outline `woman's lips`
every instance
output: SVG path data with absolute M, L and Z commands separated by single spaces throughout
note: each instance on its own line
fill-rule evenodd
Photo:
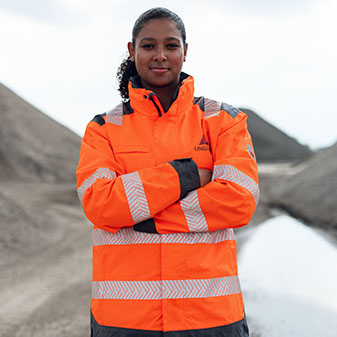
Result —
M 156 67 L 151 67 L 150 70 L 156 73 L 163 73 L 168 71 L 169 70 L 168 68 Z

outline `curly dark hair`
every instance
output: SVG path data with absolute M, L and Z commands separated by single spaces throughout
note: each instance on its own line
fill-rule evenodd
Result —
M 186 43 L 186 33 L 184 24 L 182 20 L 178 15 L 171 11 L 165 8 L 160 7 L 156 7 L 148 10 L 139 16 L 134 25 L 132 32 L 132 45 L 135 46 L 135 42 L 137 37 L 139 33 L 150 20 L 155 19 L 159 19 L 166 18 L 171 20 L 175 22 L 182 36 L 184 47 Z M 119 84 L 119 91 L 123 101 L 127 101 L 129 99 L 128 84 L 130 77 L 138 75 L 135 64 L 131 59 L 129 55 L 128 57 L 124 59 L 118 69 L 117 74 L 117 80 Z

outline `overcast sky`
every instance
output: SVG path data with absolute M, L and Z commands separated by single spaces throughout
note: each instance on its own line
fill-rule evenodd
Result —
M 143 11 L 156 6 L 164 6 L 178 13 L 185 23 L 189 48 L 184 70 L 195 77 L 196 96 L 202 95 L 237 106 L 250 108 L 282 130 L 314 149 L 331 145 L 337 141 L 337 0 L 236 0 L 180 1 L 76 0 L 0 0 L 0 81 L 35 106 L 82 136 L 86 125 L 94 115 L 108 110 L 120 102 L 115 77 L 117 68 L 126 54 L 126 44 L 130 40 L 132 28 L 136 19 Z

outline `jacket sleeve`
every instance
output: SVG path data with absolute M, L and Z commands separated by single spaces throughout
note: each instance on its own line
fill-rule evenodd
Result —
M 127 174 L 115 159 L 112 147 L 107 132 L 106 124 L 91 121 L 88 125 L 82 141 L 79 162 L 77 170 L 77 191 L 86 215 L 91 222 L 102 229 L 114 232 L 123 227 L 127 227 L 151 218 L 167 207 L 186 195 L 190 191 L 200 187 L 198 168 L 191 158 L 175 160 L 169 163 L 164 163 L 154 167 L 144 169 Z
M 241 112 L 234 118 L 223 111 L 208 123 L 207 133 L 212 145 L 212 152 L 214 163 L 212 181 L 206 185 L 190 192 L 187 196 L 155 214 L 154 221 L 157 233 L 196 232 L 212 231 L 224 228 L 234 228 L 247 225 L 253 215 L 259 199 L 259 194 L 257 166 L 251 138 L 248 132 L 246 122 L 247 116 Z M 218 129 L 216 138 L 211 139 L 217 124 L 221 126 Z M 145 223 L 136 225 L 135 229 L 141 228 L 146 231 Z

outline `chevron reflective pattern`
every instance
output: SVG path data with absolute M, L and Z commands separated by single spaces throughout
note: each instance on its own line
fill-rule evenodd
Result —
M 210 98 L 205 98 L 204 101 L 204 110 L 205 112 L 204 117 L 209 117 L 213 115 L 219 114 L 220 107 L 221 103 L 214 100 L 208 99 Z
M 233 182 L 241 186 L 251 192 L 257 205 L 259 201 L 259 187 L 257 183 L 250 177 L 233 166 L 231 165 L 215 165 L 213 171 L 213 175 L 212 179 L 222 179 L 228 181 Z
M 209 244 L 213 244 L 218 243 L 229 240 L 235 240 L 234 233 L 232 229 L 222 229 L 217 231 L 211 232 L 205 232 L 185 233 L 163 234 L 162 237 L 162 243 L 172 243 L 193 244 L 202 244 L 200 243 Z
M 112 180 L 116 177 L 116 173 L 108 168 L 100 168 L 96 170 L 94 174 L 93 174 L 83 182 L 81 186 L 77 189 L 78 196 L 81 202 L 83 198 L 84 194 L 88 188 L 89 188 L 94 184 L 97 179 L 103 179 Z
M 228 277 L 224 277 L 208 279 L 171 280 L 155 281 L 97 281 L 92 283 L 92 299 L 108 299 L 131 300 L 150 300 L 173 299 L 196 298 L 207 298 L 231 295 L 241 293 L 241 290 L 238 276 L 232 276 Z
M 208 226 L 204 215 L 201 209 L 199 202 L 197 190 L 193 190 L 195 191 L 190 192 L 187 196 L 180 200 L 180 204 L 186 219 L 190 232 L 203 232 L 208 231 Z
M 112 110 L 106 113 L 106 122 L 109 123 L 116 125 L 121 126 L 123 121 L 123 104 L 120 104 L 117 106 Z
M 93 246 L 108 245 L 122 245 L 145 244 L 172 244 L 176 243 L 181 244 L 214 244 L 229 240 L 235 240 L 233 229 L 223 229 L 212 232 L 194 233 L 185 233 L 163 234 L 154 234 L 134 231 L 133 228 L 123 228 L 114 233 L 96 228 L 93 231 Z
M 127 174 L 121 176 L 123 182 L 124 188 L 130 209 L 130 210 L 134 223 L 138 223 L 142 221 L 146 220 L 152 217 L 149 208 L 144 189 L 138 171 Z

